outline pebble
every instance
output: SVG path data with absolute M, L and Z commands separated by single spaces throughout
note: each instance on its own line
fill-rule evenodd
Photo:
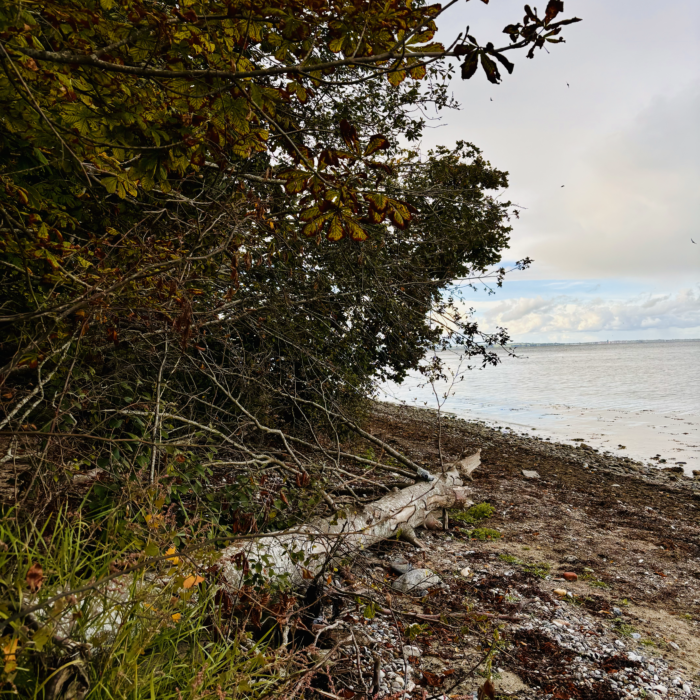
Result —
M 539 479 L 540 477 L 539 473 L 537 471 L 531 470 L 522 470 L 522 472 L 523 476 L 527 479 Z
M 572 572 L 564 572 L 563 574 L 563 578 L 568 581 L 577 581 L 578 577 L 576 573 Z
M 553 592 L 555 595 L 562 596 L 566 596 L 567 592 L 565 589 L 554 589 Z
M 392 583 L 392 587 L 400 592 L 417 595 L 421 595 L 422 592 L 441 584 L 441 578 L 429 569 L 413 569 L 400 576 Z
M 460 571 L 460 575 L 465 578 L 468 578 L 472 576 L 472 572 L 470 568 L 466 567 Z
M 402 648 L 404 657 L 421 657 L 421 650 L 417 646 L 407 645 Z

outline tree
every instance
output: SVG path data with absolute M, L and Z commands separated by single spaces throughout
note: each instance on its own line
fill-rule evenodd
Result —
M 0 298 L 0 353 L 5 463 L 14 465 L 10 501 L 19 494 L 24 508 L 70 497 L 76 470 L 103 474 L 88 505 L 145 527 L 152 546 L 162 546 L 175 530 L 151 527 L 170 506 L 172 528 L 240 533 L 305 518 L 315 505 L 334 511 L 335 479 L 348 460 L 414 477 L 421 467 L 384 444 L 392 463 L 341 450 L 343 431 L 353 431 L 376 445 L 382 442 L 361 429 L 362 401 L 378 378 L 401 379 L 450 328 L 472 353 L 492 361 L 489 346 L 506 341 L 506 333 L 483 337 L 476 325 L 450 307 L 448 287 L 456 279 L 495 274 L 509 236 L 509 204 L 491 196 L 507 186 L 507 174 L 490 166 L 467 142 L 423 156 L 412 149 L 424 129 L 423 107 L 453 108 L 447 89 L 457 61 L 466 80 L 481 66 L 488 81 L 500 82 L 499 65 L 512 72 L 509 52 L 542 48 L 561 39 L 563 3 L 551 0 L 541 18 L 527 5 L 524 20 L 504 28 L 510 43 L 499 48 L 464 33 L 448 48 L 434 41 L 437 17 L 451 7 L 399 0 L 230 1 L 64 0 L 37 4 L 6 2 L 0 9 Z M 279 475 L 274 485 L 262 487 L 271 468 Z M 429 310 L 443 319 L 438 325 L 427 322 Z

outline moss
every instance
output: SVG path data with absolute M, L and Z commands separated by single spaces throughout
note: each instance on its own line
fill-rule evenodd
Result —
M 488 503 L 484 502 L 484 503 L 475 504 L 466 511 L 451 511 L 450 518 L 455 521 L 468 525 L 474 525 L 492 516 L 495 511 L 493 507 Z
M 490 540 L 500 539 L 502 534 L 498 531 L 490 528 L 476 528 L 469 533 L 469 535 L 472 539 L 476 539 L 481 541 Z

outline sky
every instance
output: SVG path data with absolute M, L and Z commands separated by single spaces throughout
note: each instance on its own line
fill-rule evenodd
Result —
M 491 164 L 510 173 L 510 188 L 503 196 L 522 207 L 520 220 L 516 220 L 506 263 L 528 256 L 536 261 L 528 271 L 513 273 L 495 295 L 476 293 L 464 297 L 485 330 L 504 325 L 518 342 L 579 342 L 609 340 L 700 338 L 700 3 L 696 0 L 565 0 L 565 16 L 579 16 L 584 21 L 564 28 L 565 44 L 551 45 L 548 54 L 539 50 L 532 61 L 518 53 L 514 72 L 499 85 L 489 84 L 481 71 L 468 82 L 455 78 L 451 86 L 462 110 L 443 113 L 442 121 L 427 131 L 421 146 L 426 150 L 438 144 L 451 145 L 460 138 L 477 144 Z M 480 42 L 493 41 L 497 47 L 509 43 L 502 27 L 523 18 L 523 3 L 512 0 L 461 1 L 442 16 L 438 38 L 448 45 L 467 25 Z

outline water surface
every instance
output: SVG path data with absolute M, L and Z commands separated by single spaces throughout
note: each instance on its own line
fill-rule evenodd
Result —
M 442 409 L 463 418 L 484 420 L 493 425 L 508 426 L 521 432 L 528 431 L 563 443 L 582 437 L 589 445 L 656 465 L 656 455 L 666 460 L 665 467 L 685 461 L 684 470 L 700 469 L 700 341 L 665 342 L 521 347 L 517 351 L 519 357 L 511 358 L 502 353 L 503 361 L 496 367 L 468 369 L 458 350 L 440 353 L 453 378 L 436 386 L 439 395 L 450 394 Z M 382 387 L 384 400 L 436 407 L 435 395 L 423 377 L 417 374 L 407 378 L 403 385 L 387 384 Z

